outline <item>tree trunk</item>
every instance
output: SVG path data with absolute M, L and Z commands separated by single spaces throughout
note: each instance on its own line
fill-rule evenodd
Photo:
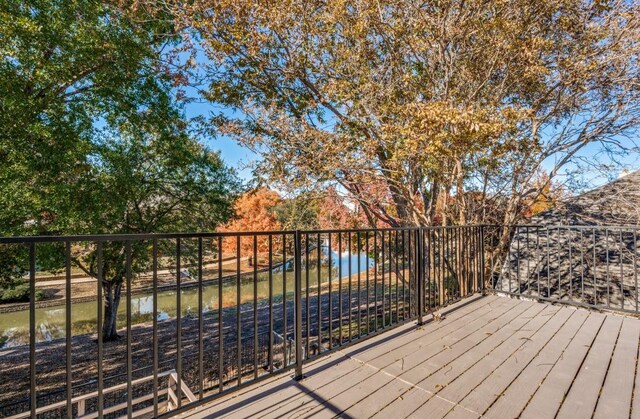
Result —
M 104 342 L 115 340 L 119 337 L 117 333 L 117 314 L 121 296 L 122 281 L 103 281 L 104 307 L 104 315 L 102 329 L 102 338 Z

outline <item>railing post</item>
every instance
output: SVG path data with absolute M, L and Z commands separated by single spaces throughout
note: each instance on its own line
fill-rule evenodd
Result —
M 302 368 L 303 361 L 302 356 L 302 305 L 301 274 L 301 264 L 302 260 L 301 249 L 301 235 L 299 230 L 295 230 L 294 256 L 295 294 L 295 346 L 296 366 L 295 379 L 298 380 L 303 379 Z
M 480 282 L 479 287 L 479 291 L 484 293 L 485 289 L 485 280 L 484 276 L 485 272 L 484 244 L 485 237 L 484 235 L 485 231 L 484 229 L 484 225 L 480 225 L 480 250 L 479 248 L 480 255 L 480 267 L 479 280 Z
M 424 293 L 425 289 L 424 276 L 424 253 L 423 230 L 420 226 L 416 231 L 417 235 L 416 240 L 416 253 L 417 281 L 418 293 L 417 291 L 418 309 L 418 325 L 423 325 L 424 305 Z

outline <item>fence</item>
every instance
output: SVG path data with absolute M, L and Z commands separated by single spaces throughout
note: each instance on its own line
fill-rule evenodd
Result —
M 421 322 L 425 314 L 482 290 L 512 295 L 638 313 L 638 286 L 637 231 L 636 227 L 458 226 L 414 228 L 183 234 L 156 234 L 1 238 L 0 244 L 13 262 L 15 272 L 26 273 L 31 295 L 35 295 L 37 278 L 42 272 L 61 276 L 62 306 L 40 309 L 32 298 L 24 315 L 23 330 L 13 326 L 10 343 L 0 350 L 0 416 L 74 417 L 82 413 L 95 417 L 135 416 L 145 412 L 158 416 L 169 416 L 275 374 L 291 370 L 298 379 L 304 375 L 304 363 L 412 320 Z M 95 302 L 113 300 L 121 291 L 123 301 L 116 316 L 118 340 L 98 339 L 111 316 L 107 305 Z M 95 299 L 89 303 L 76 303 L 74 294 L 92 289 Z M 92 282 L 77 281 L 79 269 L 98 279 Z
M 494 239 L 506 231 L 511 238 L 503 254 L 492 267 L 492 287 L 497 291 L 511 295 L 592 308 L 640 314 L 638 281 L 640 259 L 638 255 L 638 226 L 526 226 L 494 227 Z

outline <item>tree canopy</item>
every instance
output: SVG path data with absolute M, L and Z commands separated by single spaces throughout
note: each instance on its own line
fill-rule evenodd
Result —
M 640 4 L 623 0 L 463 1 L 414 2 L 401 0 L 368 2 L 333 0 L 326 1 L 256 2 L 248 0 L 221 1 L 157 2 L 175 15 L 181 31 L 190 35 L 210 60 L 202 68 L 209 85 L 205 95 L 212 102 L 235 110 L 216 115 L 209 121 L 217 132 L 233 137 L 264 157 L 258 171 L 284 188 L 308 188 L 338 185 L 363 207 L 369 220 L 378 219 L 393 225 L 418 225 L 484 222 L 515 223 L 522 214 L 523 203 L 538 196 L 547 186 L 534 182 L 542 163 L 551 164 L 550 181 L 589 145 L 611 152 L 637 148 L 629 139 L 640 123 L 639 71 L 640 31 Z M 379 185 L 379 199 L 371 199 L 370 185 Z M 448 205 L 437 217 L 438 201 Z
M 26 1 L 9 0 L 0 4 L 0 201 L 0 235 L 40 234 L 78 234 L 212 231 L 233 215 L 233 203 L 242 186 L 234 171 L 228 168 L 217 154 L 206 147 L 191 133 L 183 111 L 175 99 L 175 89 L 181 78 L 162 51 L 178 42 L 171 20 L 151 16 L 142 9 L 120 7 L 117 2 L 71 1 Z M 125 270 L 124 243 L 104 245 L 104 284 L 106 306 L 102 337 L 108 339 L 116 336 L 116 316 Z M 97 277 L 96 248 L 88 243 L 85 249 L 74 249 L 74 263 L 89 275 Z M 13 286 L 11 282 L 22 273 L 16 268 L 24 254 L 3 246 L 1 258 L 12 261 L 1 273 L 4 288 Z M 148 269 L 150 252 L 148 242 L 133 245 L 134 269 Z M 61 267 L 65 260 L 52 248 L 51 268 Z M 46 268 L 44 257 L 45 245 L 39 251 L 38 265 Z

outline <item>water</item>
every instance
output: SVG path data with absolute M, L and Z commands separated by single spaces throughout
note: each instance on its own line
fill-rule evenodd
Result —
M 15 312 L 0 314 L 0 348 L 28 345 L 29 339 L 29 310 Z M 65 337 L 66 308 L 64 303 L 58 306 L 36 309 L 36 342 L 44 342 Z M 97 306 L 95 301 L 72 303 L 71 313 L 72 335 L 96 333 Z M 134 294 L 131 299 L 132 324 L 138 324 L 152 321 L 153 299 L 151 293 Z M 282 298 L 284 283 L 288 295 L 294 291 L 294 278 L 291 260 L 285 270 L 281 268 L 272 270 L 274 299 Z M 158 291 L 158 320 L 162 321 L 176 317 L 176 290 Z M 197 315 L 198 301 L 198 287 L 191 287 L 181 290 L 180 297 L 183 316 Z M 203 285 L 203 313 L 218 309 L 218 282 L 214 281 Z M 222 303 L 225 308 L 235 306 L 237 302 L 237 286 L 236 279 L 223 281 Z M 332 280 L 338 280 L 339 265 L 341 266 L 343 278 L 349 276 L 349 253 L 340 255 L 332 251 Z M 253 284 L 253 272 L 241 275 L 241 303 L 252 301 L 254 297 Z M 351 275 L 367 270 L 367 256 L 363 253 L 351 255 Z M 269 272 L 258 272 L 258 299 L 269 298 Z M 310 257 L 309 270 L 310 289 L 317 287 L 317 262 Z M 119 308 L 119 327 L 123 325 L 126 314 L 126 300 L 123 293 Z M 328 262 L 324 255 L 320 271 L 322 284 L 328 281 Z M 302 266 L 302 285 L 305 290 L 307 268 Z M 322 254 L 327 255 L 327 248 L 322 248 Z M 373 259 L 369 258 L 369 267 L 373 266 Z

